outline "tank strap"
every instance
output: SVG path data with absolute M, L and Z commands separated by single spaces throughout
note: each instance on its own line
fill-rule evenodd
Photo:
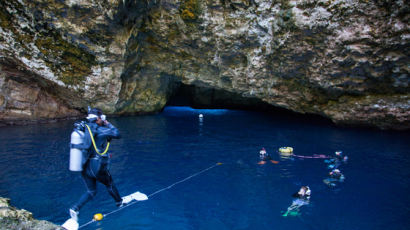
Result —
M 92 143 L 97 154 L 101 155 L 102 156 L 106 154 L 109 148 L 110 142 L 107 142 L 107 145 L 105 151 L 101 153 L 99 152 L 94 139 L 92 132 L 89 126 L 86 124 L 85 126 L 87 127 L 91 138 Z
M 84 149 L 84 148 L 83 144 L 71 144 L 70 142 L 70 148 L 83 149 Z

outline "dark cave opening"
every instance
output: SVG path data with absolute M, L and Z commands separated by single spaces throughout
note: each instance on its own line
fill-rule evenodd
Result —
M 267 113 L 276 118 L 284 117 L 297 119 L 300 120 L 306 120 L 320 122 L 324 122 L 334 124 L 331 120 L 320 115 L 314 114 L 303 114 L 299 113 L 272 105 L 257 98 L 245 97 L 238 93 L 230 92 L 226 90 L 213 88 L 207 86 L 187 85 L 179 82 L 174 85 L 172 93 L 167 102 L 166 106 L 188 106 L 197 109 L 222 109 L 241 110 L 262 112 Z

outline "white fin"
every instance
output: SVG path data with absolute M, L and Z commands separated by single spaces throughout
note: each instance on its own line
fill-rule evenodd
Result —
M 79 226 L 78 222 L 75 220 L 71 218 L 69 219 L 61 226 L 68 230 L 78 230 Z
M 122 197 L 122 203 L 125 204 L 126 204 L 132 201 L 133 199 L 131 195 L 127 195 L 129 196 Z
M 123 201 L 123 203 L 127 204 L 128 203 L 132 201 L 133 200 L 141 201 L 148 200 L 148 199 L 147 195 L 139 192 L 134 192 L 136 193 L 133 193 L 124 197 L 122 197 Z
M 146 194 L 138 192 L 132 194 L 131 195 L 133 198 L 134 199 L 138 201 L 141 201 L 148 200 L 148 198 Z

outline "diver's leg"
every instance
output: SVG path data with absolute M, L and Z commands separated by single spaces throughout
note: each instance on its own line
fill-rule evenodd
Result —
M 106 186 L 107 190 L 111 196 L 112 196 L 115 201 L 117 206 L 120 206 L 122 203 L 122 199 L 118 191 L 108 170 L 106 167 L 101 167 L 100 171 L 97 176 L 97 180 Z
M 295 209 L 295 206 L 293 202 L 287 209 L 287 211 L 281 216 L 286 216 L 284 217 L 289 216 L 287 215 Z
M 289 206 L 287 210 L 290 211 L 291 211 L 297 208 L 299 206 L 295 204 L 291 204 L 293 205 Z
M 82 177 L 87 189 L 86 193 L 83 194 L 79 200 L 75 205 L 73 205 L 71 209 L 78 212 L 82 207 L 82 206 L 90 200 L 95 196 L 97 192 L 96 187 L 96 179 L 89 175 L 90 174 L 86 172 L 89 170 L 84 170 L 82 173 Z

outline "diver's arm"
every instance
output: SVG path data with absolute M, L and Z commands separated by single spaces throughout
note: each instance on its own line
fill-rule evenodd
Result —
M 119 130 L 110 123 L 106 121 L 105 126 L 98 127 L 97 132 L 98 130 L 98 136 L 100 137 L 104 137 L 118 139 L 121 137 L 120 134 Z

